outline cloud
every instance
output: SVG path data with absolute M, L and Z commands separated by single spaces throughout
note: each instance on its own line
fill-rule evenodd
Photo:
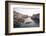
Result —
M 40 13 L 40 9 L 38 8 L 25 8 L 17 7 L 13 9 L 15 10 L 14 11 L 18 12 L 22 14 L 29 15 L 27 16 L 32 16 L 34 14 Z

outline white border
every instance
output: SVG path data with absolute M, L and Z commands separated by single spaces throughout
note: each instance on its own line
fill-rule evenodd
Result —
M 24 4 L 14 3 L 16 4 L 12 3 L 9 3 L 9 33 L 13 33 L 24 32 L 28 32 L 39 31 L 43 31 L 43 5 L 36 5 L 32 4 L 34 5 L 30 4 Z M 25 8 L 23 7 L 28 8 L 40 8 L 40 27 L 36 27 L 26 28 L 13 28 L 13 8 L 16 7 L 21 7 Z

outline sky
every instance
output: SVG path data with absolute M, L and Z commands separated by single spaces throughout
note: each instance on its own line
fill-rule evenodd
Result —
M 18 7 L 14 8 L 14 10 L 15 11 L 22 14 L 26 15 L 31 16 L 34 14 L 40 13 L 40 8 L 25 8 L 21 7 Z

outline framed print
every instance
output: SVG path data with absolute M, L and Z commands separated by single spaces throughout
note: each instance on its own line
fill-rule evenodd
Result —
M 10 35 L 23 34 L 36 33 L 44 33 L 45 31 L 45 4 L 43 3 L 32 2 L 28 2 L 16 1 L 5 1 L 5 33 L 6 35 Z

